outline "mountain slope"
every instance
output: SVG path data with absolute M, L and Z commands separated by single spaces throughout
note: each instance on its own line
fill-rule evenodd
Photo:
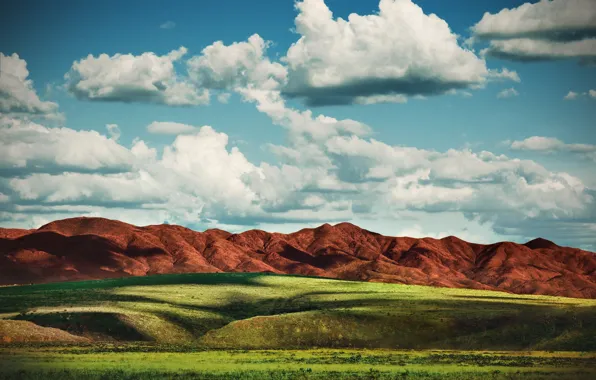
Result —
M 397 237 L 388 237 L 365 230 L 349 223 L 341 223 L 334 226 L 326 224 L 314 229 L 305 229 L 290 234 L 270 233 L 254 229 L 237 235 L 216 229 L 199 232 L 175 225 L 162 225 L 139 227 L 117 221 L 100 218 L 73 218 L 50 223 L 36 230 L 0 229 L 0 284 L 19 284 L 170 273 L 205 272 L 262 272 L 309 275 L 355 280 L 498 290 L 527 294 L 543 294 L 596 299 L 596 254 L 578 249 L 562 247 L 543 239 L 537 239 L 523 245 L 507 242 L 485 245 L 469 243 L 452 236 L 441 239 Z

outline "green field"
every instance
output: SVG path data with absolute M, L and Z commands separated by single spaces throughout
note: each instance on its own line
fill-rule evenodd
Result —
M 180 378 L 238 378 L 242 370 L 243 378 L 399 378 L 596 378 L 596 300 L 540 296 L 523 296 L 496 292 L 256 274 L 184 274 L 0 288 L 0 376 L 24 378 L 115 378 L 158 378 L 176 376 Z

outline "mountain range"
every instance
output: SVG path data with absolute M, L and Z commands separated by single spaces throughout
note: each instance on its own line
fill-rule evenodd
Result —
M 217 229 L 200 232 L 176 225 L 155 225 L 140 227 L 110 219 L 81 217 L 55 221 L 34 230 L 0 229 L 0 284 L 5 285 L 95 279 L 156 274 L 197 272 L 260 272 L 328 277 L 339 279 L 495 290 L 524 294 L 537 294 L 596 299 L 596 254 L 576 248 L 562 247 L 550 241 L 539 238 L 523 244 L 504 242 L 486 245 L 470 243 L 453 236 L 438 239 L 383 236 L 349 223 L 328 224 L 287 234 L 252 230 L 236 234 Z

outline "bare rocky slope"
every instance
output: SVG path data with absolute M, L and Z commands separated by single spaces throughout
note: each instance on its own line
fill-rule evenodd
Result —
M 175 225 L 134 226 L 118 221 L 99 218 L 73 218 L 52 222 L 36 230 L 0 229 L 0 284 L 4 285 L 148 275 L 153 274 L 199 272 L 263 272 L 317 276 L 356 280 L 495 290 L 524 294 L 540 294 L 587 298 L 596 298 L 596 254 L 575 248 L 561 247 L 547 240 L 536 239 L 524 244 L 505 242 L 488 245 L 472 244 L 452 236 L 441 239 L 385 236 L 362 229 L 350 223 L 326 224 L 314 229 L 304 229 L 291 234 L 271 233 L 259 230 L 252 230 L 237 234 L 215 229 L 199 232 Z

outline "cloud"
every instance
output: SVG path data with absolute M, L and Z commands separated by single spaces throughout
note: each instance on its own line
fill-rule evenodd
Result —
M 283 175 L 277 167 L 268 167 L 258 179 L 248 183 L 261 198 L 266 192 L 268 201 L 274 200 L 277 209 L 292 209 L 305 204 L 297 201 L 300 193 L 317 194 L 328 201 L 331 197 L 349 201 L 354 214 L 363 212 L 376 218 L 389 217 L 406 210 L 432 213 L 461 212 L 471 220 L 482 217 L 483 221 L 503 231 L 513 214 L 520 219 L 546 223 L 558 218 L 570 218 L 569 224 L 575 223 L 573 218 L 588 218 L 593 207 L 593 196 L 580 180 L 565 173 L 553 173 L 532 161 L 524 161 L 486 152 L 475 153 L 469 150 L 450 150 L 444 153 L 408 147 L 391 146 L 373 139 L 365 140 L 366 131 L 360 134 L 336 132 L 314 136 L 304 127 L 320 117 L 299 117 L 299 112 L 287 107 L 276 92 L 254 92 L 243 93 L 247 100 L 256 101 L 258 109 L 272 117 L 273 121 L 286 127 L 290 132 L 289 146 L 271 146 L 284 164 Z M 305 133 L 310 139 L 303 138 Z
M 199 90 L 186 79 L 178 76 L 175 71 L 174 63 L 182 58 L 187 52 L 186 48 L 182 47 L 162 57 L 150 52 L 135 56 L 131 54 L 116 54 L 112 56 L 103 53 L 97 57 L 90 55 L 86 58 L 74 62 L 70 70 L 65 76 L 68 90 L 78 98 L 93 101 L 108 101 L 153 103 L 174 106 L 188 106 L 209 104 L 209 93 L 206 89 Z
M 163 186 L 159 183 L 146 172 L 141 171 L 136 173 L 100 174 L 94 173 L 75 173 L 67 172 L 56 175 L 42 173 L 34 174 L 24 178 L 12 178 L 9 183 L 16 196 L 21 200 L 46 205 L 51 204 L 100 206 L 107 207 L 139 207 L 142 203 L 162 202 L 167 199 Z
M 580 94 L 576 93 L 578 92 L 569 91 L 569 93 L 563 98 L 566 100 L 573 100 L 577 98 Z
M 497 94 L 497 98 L 501 99 L 506 98 L 515 97 L 519 96 L 519 93 L 513 88 L 509 88 L 503 90 Z
M 16 53 L 8 56 L 0 52 L 0 113 L 5 114 L 25 116 L 43 116 L 41 117 L 55 116 L 58 108 L 57 104 L 53 102 L 45 101 L 40 100 L 33 86 L 32 80 L 28 79 L 29 75 L 26 61 L 20 58 Z
M 172 21 L 167 21 L 160 25 L 161 30 L 162 29 L 172 29 L 176 27 L 176 23 Z
M 147 132 L 154 134 L 171 134 L 175 135 L 193 133 L 199 130 L 197 127 L 192 126 L 180 123 L 172 122 L 161 122 L 155 121 L 147 126 Z
M 591 0 L 543 0 L 533 3 L 525 3 L 517 8 L 501 10 L 498 14 L 485 13 L 482 19 L 471 28 L 476 37 L 488 39 L 530 38 L 554 41 L 567 41 L 578 40 L 588 37 L 596 37 L 596 3 Z
M 121 134 L 121 132 L 117 124 L 108 124 L 107 123 L 106 128 L 111 139 L 115 140 L 113 141 L 118 141 L 119 138 Z
M 482 19 L 471 28 L 475 39 L 491 39 L 489 47 L 483 53 L 499 58 L 521 61 L 552 60 L 559 59 L 578 59 L 585 62 L 592 62 L 596 60 L 596 2 L 589 0 L 542 0 L 535 3 L 526 3 L 516 8 L 502 10 L 496 14 L 485 13 Z
M 596 39 L 588 39 L 579 41 L 563 42 L 557 42 L 529 39 L 513 39 L 505 40 L 491 41 L 490 45 L 487 49 L 483 49 L 482 54 L 487 54 L 499 58 L 525 62 L 568 59 L 571 58 L 577 58 L 584 62 L 589 62 L 596 61 Z
M 298 139 L 303 139 L 305 135 L 307 139 L 323 140 L 332 136 L 346 134 L 365 135 L 370 133 L 370 127 L 357 121 L 349 119 L 340 120 L 322 115 L 314 117 L 312 111 L 308 110 L 304 111 L 300 111 L 287 107 L 284 99 L 279 91 L 261 90 L 253 88 L 239 89 L 238 90 L 245 100 L 255 102 L 259 111 L 268 115 L 274 123 L 288 129 L 293 138 Z
M 596 98 L 596 90 L 588 90 L 590 91 L 578 93 L 580 92 L 569 91 L 569 93 L 563 98 L 566 100 L 573 100 L 577 99 L 581 97 L 587 97 Z
M 149 214 L 165 216 L 171 221 L 186 224 L 212 219 L 243 215 L 252 210 L 252 214 L 259 214 L 258 207 L 252 204 L 256 196 L 243 181 L 243 175 L 257 170 L 236 147 L 227 150 L 228 136 L 215 131 L 210 127 L 202 127 L 193 134 L 178 136 L 172 144 L 164 148 L 160 157 L 155 150 L 138 139 L 129 150 L 106 137 L 91 131 L 68 131 L 67 134 L 78 133 L 87 137 L 97 135 L 99 139 L 85 138 L 85 145 L 80 141 L 64 137 L 58 149 L 43 151 L 36 144 L 21 152 L 21 161 L 31 164 L 32 170 L 6 174 L 11 176 L 0 185 L 7 187 L 7 194 L 10 198 L 12 214 L 22 212 L 22 206 L 70 205 L 95 210 L 109 210 L 115 208 L 145 210 Z M 98 168 L 99 159 L 115 158 L 112 147 L 126 155 L 126 167 L 110 171 L 104 166 Z M 10 158 L 15 161 L 18 156 L 11 154 L 26 143 L 30 145 L 33 138 L 29 135 L 20 135 L 21 141 L 10 140 Z M 54 170 L 46 170 L 37 166 L 45 161 L 55 166 Z M 52 156 L 63 152 L 67 157 Z M 105 157 L 96 157 L 99 152 L 105 153 Z M 76 152 L 86 152 L 79 156 Z
M 232 90 L 236 88 L 252 86 L 262 89 L 275 89 L 285 82 L 287 73 L 285 67 L 278 63 L 270 61 L 265 54 L 271 43 L 262 39 L 258 34 L 254 34 L 245 42 L 237 42 L 226 46 L 220 40 L 202 50 L 201 55 L 193 57 L 187 61 L 187 67 L 190 76 L 199 87 L 220 90 Z
M 590 159 L 596 160 L 596 145 L 579 143 L 575 144 L 571 144 L 565 143 L 557 138 L 537 136 L 532 136 L 524 140 L 511 142 L 510 145 L 511 149 L 516 150 L 536 151 L 544 153 L 563 152 L 579 153 Z
M 447 23 L 435 15 L 425 15 L 421 8 L 409 0 L 380 0 L 378 14 L 362 16 L 352 13 L 347 20 L 335 18 L 323 0 L 305 0 L 295 4 L 299 12 L 295 22 L 300 39 L 291 46 L 283 60 L 289 67 L 288 84 L 283 90 L 286 96 L 303 98 L 309 106 L 334 104 L 369 103 L 388 100 L 387 96 L 405 96 L 441 94 L 453 89 L 462 89 L 481 85 L 485 82 L 488 72 L 484 61 L 458 44 L 458 37 L 450 29 Z
M 105 216 L 142 224 L 169 222 L 200 229 L 212 226 L 232 226 L 238 229 L 270 223 L 309 223 L 359 218 L 394 220 L 409 212 L 427 215 L 458 215 L 507 236 L 526 236 L 548 226 L 574 232 L 579 241 L 596 244 L 591 226 L 596 224 L 595 193 L 579 179 L 566 173 L 552 172 L 537 163 L 482 151 L 452 149 L 444 152 L 388 144 L 370 137 L 373 131 L 368 125 L 349 119 L 338 119 L 306 110 L 291 108 L 283 95 L 288 78 L 284 68 L 270 62 L 265 54 L 267 43 L 257 35 L 247 41 L 229 45 L 214 43 L 189 65 L 194 85 L 238 93 L 243 101 L 252 103 L 275 124 L 284 128 L 287 134 L 283 145 L 266 145 L 276 157 L 276 161 L 256 163 L 249 161 L 239 148 L 231 145 L 228 136 L 208 126 L 199 128 L 167 121 L 154 122 L 147 128 L 156 132 L 177 134 L 173 143 L 157 148 L 137 138 L 130 147 L 119 144 L 115 127 L 109 127 L 105 133 L 48 127 L 15 119 L 6 122 L 2 135 L 3 151 L 9 152 L 10 159 L 2 163 L 0 223 L 30 225 L 60 216 L 77 214 Z M 484 73 L 485 81 L 517 78 L 513 71 L 503 69 Z M 400 101 L 400 93 L 383 93 L 376 101 Z M 355 101 L 369 101 L 370 95 L 351 94 Z M 385 6 L 410 4 L 402 0 Z M 342 23 L 325 16 L 323 22 Z
M 25 175 L 29 173 L 55 173 L 64 171 L 79 172 L 96 172 L 105 173 L 126 171 L 130 169 L 134 158 L 127 150 L 116 143 L 114 139 L 110 139 L 94 131 L 77 131 L 66 128 L 49 128 L 30 121 L 8 118 L 0 118 L 0 134 L 2 138 L 0 144 L 0 149 L 3 153 L 0 160 L 0 177 L 5 176 Z
M 580 220 L 593 220 L 596 216 L 592 194 L 579 179 L 564 173 L 553 173 L 532 161 L 519 160 L 483 151 L 453 150 L 442 152 L 402 146 L 393 146 L 365 137 L 369 131 L 356 124 L 289 108 L 278 93 L 263 96 L 259 92 L 242 95 L 288 131 L 288 145 L 271 147 L 280 160 L 276 163 L 252 164 L 237 147 L 229 147 L 229 136 L 206 126 L 178 137 L 160 151 L 137 139 L 129 149 L 96 132 L 44 128 L 36 133 L 24 132 L 9 140 L 10 157 L 15 160 L 17 148 L 37 140 L 44 141 L 19 154 L 27 169 L 0 182 L 0 191 L 7 202 L 0 209 L 0 220 L 29 224 L 32 220 L 45 221 L 52 215 L 68 216 L 70 211 L 76 214 L 110 216 L 129 221 L 147 224 L 167 221 L 200 228 L 217 225 L 257 226 L 263 223 L 301 223 L 351 219 L 357 216 L 394 219 L 402 212 L 437 213 L 458 213 L 472 220 L 480 219 L 505 235 L 513 218 L 516 237 L 538 224 L 564 223 L 569 230 Z M 118 171 L 106 169 L 119 166 L 114 152 L 124 152 L 121 160 L 129 165 Z M 63 140 L 55 148 L 49 149 L 48 138 L 54 134 Z M 84 144 L 71 136 L 85 136 Z M 574 147 L 578 151 L 589 153 L 587 148 Z M 594 242 L 584 234 L 581 241 Z M 66 159 L 58 156 L 63 152 L 70 154 Z M 39 170 L 39 163 L 46 165 L 46 169 Z
M 223 104 L 227 104 L 228 103 L 231 96 L 231 94 L 229 93 L 220 93 L 217 97 L 218 101 Z
M 515 71 L 510 70 L 506 68 L 502 68 L 501 70 L 489 70 L 489 74 L 488 75 L 489 79 L 494 80 L 510 80 L 518 83 L 522 81 L 521 80 L 517 72 Z

